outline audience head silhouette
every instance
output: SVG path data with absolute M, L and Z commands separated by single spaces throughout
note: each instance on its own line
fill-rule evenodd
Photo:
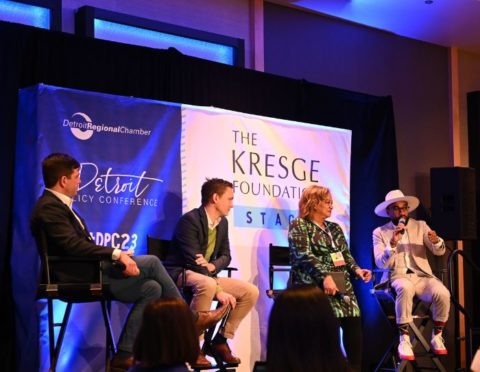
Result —
M 191 364 L 195 362 L 199 353 L 198 338 L 192 313 L 186 303 L 181 299 L 172 299 L 155 300 L 148 304 L 145 309 L 141 326 L 137 335 L 133 350 L 135 359 L 143 367 L 152 368 L 165 367 L 185 364 L 186 361 Z
M 267 345 L 267 369 L 272 372 L 319 371 L 349 371 L 348 363 L 340 348 L 338 319 L 333 314 L 329 300 L 318 287 L 313 285 L 306 285 L 286 289 L 276 298 L 270 314 Z

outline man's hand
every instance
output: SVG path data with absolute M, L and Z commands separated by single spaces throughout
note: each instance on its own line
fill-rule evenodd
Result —
M 434 230 L 429 230 L 427 234 L 429 241 L 433 244 L 437 244 L 439 242 L 439 238 Z
M 388 260 L 392 255 L 396 253 L 396 248 L 385 248 L 383 255 L 384 255 L 384 258 Z
M 208 261 L 206 260 L 202 254 L 196 254 L 196 258 L 195 260 L 196 264 L 201 266 L 206 267 L 208 265 Z
M 134 250 L 132 248 L 128 249 L 125 253 L 129 256 L 132 257 L 134 253 Z
M 228 293 L 222 290 L 216 294 L 216 299 L 224 305 L 226 304 L 230 304 L 233 310 L 236 306 L 236 301 L 235 297 Z
M 368 283 L 370 280 L 372 276 L 372 275 L 371 271 L 367 269 L 362 269 L 360 268 L 355 271 L 356 275 L 366 283 Z
M 327 295 L 335 295 L 335 294 L 338 290 L 338 289 L 331 275 L 327 275 L 324 279 L 323 281 L 323 285 L 324 293 Z
M 195 259 L 196 264 L 206 268 L 209 272 L 215 272 L 216 270 L 216 269 L 215 265 L 212 264 L 207 261 L 202 254 L 196 254 L 196 261 Z
M 124 252 L 122 251 L 119 258 L 119 261 L 125 265 L 125 269 L 122 274 L 128 277 L 133 276 L 137 276 L 141 273 L 140 272 L 136 263 L 130 256 L 132 256 L 127 253 L 129 252 Z
M 393 235 L 390 241 L 390 246 L 391 244 L 392 248 L 396 247 L 397 243 L 402 239 L 402 231 L 406 230 L 404 226 L 399 226 L 397 225 L 394 230 Z

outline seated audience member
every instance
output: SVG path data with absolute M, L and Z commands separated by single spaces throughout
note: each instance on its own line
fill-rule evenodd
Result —
M 293 285 L 310 284 L 315 284 L 323 290 L 327 297 L 343 331 L 342 340 L 348 361 L 353 370 L 360 371 L 362 367 L 362 347 L 363 343 L 361 313 L 351 280 L 351 278 L 358 278 L 367 283 L 371 278 L 371 271 L 360 267 L 352 256 L 342 229 L 338 223 L 328 221 L 332 214 L 333 206 L 333 201 L 330 189 L 317 185 L 312 185 L 303 190 L 299 203 L 299 216 L 290 222 L 288 235 L 291 267 L 291 280 Z
M 186 268 L 186 285 L 193 288 L 193 298 L 191 304 L 191 308 L 196 311 L 204 311 L 209 310 L 214 299 L 232 307 L 224 327 L 215 335 L 209 352 L 217 356 L 225 363 L 240 363 L 240 359 L 233 354 L 227 343 L 227 339 L 232 339 L 240 323 L 247 315 L 256 303 L 259 293 L 257 287 L 242 280 L 223 277 L 217 277 L 217 273 L 228 266 L 231 260 L 228 232 L 228 222 L 226 217 L 233 206 L 233 200 L 234 196 L 232 183 L 221 179 L 214 178 L 206 181 L 202 186 L 201 191 L 202 205 L 188 212 L 181 217 L 176 226 L 168 256 L 165 262 L 171 275 L 179 285 L 182 281 L 182 270 Z M 212 366 L 201 352 L 195 365 L 201 367 Z
M 445 242 L 423 221 L 417 220 L 409 217 L 409 212 L 415 210 L 419 204 L 419 199 L 413 196 L 405 196 L 401 190 L 392 190 L 386 195 L 385 200 L 375 207 L 375 215 L 390 218 L 389 222 L 373 230 L 373 246 L 376 265 L 381 269 L 389 269 L 382 278 L 382 282 L 387 281 L 390 274 L 391 286 L 396 291 L 395 307 L 397 324 L 400 338 L 398 352 L 401 359 L 414 360 L 415 356 L 410 341 L 408 324 L 413 321 L 412 314 L 413 299 L 415 295 L 424 301 L 432 303 L 432 317 L 434 321 L 430 345 L 434 354 L 448 354 L 442 335 L 443 329 L 448 318 L 450 306 L 450 293 L 438 278 L 433 275 L 427 256 L 427 249 L 437 256 L 443 255 L 446 250 Z
M 118 353 L 114 357 L 111 364 L 114 371 L 127 370 L 133 363 L 132 349 L 145 306 L 151 301 L 160 298 L 182 298 L 177 287 L 157 257 L 148 255 L 142 256 L 132 256 L 129 252 L 96 245 L 91 236 L 86 223 L 72 207 L 73 199 L 77 193 L 80 183 L 80 162 L 66 154 L 54 153 L 46 157 L 42 163 L 42 170 L 45 187 L 43 194 L 38 200 L 33 210 L 31 218 L 31 230 L 35 237 L 42 229 L 46 235 L 49 255 L 58 256 L 89 256 L 102 257 L 104 261 L 103 270 L 104 280 L 110 283 L 110 290 L 115 300 L 134 303 L 122 331 L 118 344 Z M 224 316 L 227 306 L 212 312 L 195 313 L 197 327 L 200 331 L 214 324 Z M 81 267 L 74 270 L 69 265 L 69 269 L 57 270 L 53 275 L 60 281 L 81 281 L 85 275 Z M 115 260 L 124 265 L 123 271 L 114 265 Z
M 178 372 L 189 371 L 185 363 L 193 364 L 198 357 L 199 349 L 197 334 L 192 314 L 189 308 L 184 301 L 177 299 L 159 299 L 152 302 L 146 306 L 139 332 L 136 338 L 133 350 L 134 358 L 137 364 L 128 370 L 131 372 Z
M 350 371 L 348 362 L 341 350 L 339 336 L 339 321 L 334 315 L 329 301 L 324 293 L 315 285 L 303 285 L 287 289 L 279 294 L 274 303 L 270 315 L 268 329 L 266 370 L 270 372 L 326 372 L 335 371 L 339 372 Z

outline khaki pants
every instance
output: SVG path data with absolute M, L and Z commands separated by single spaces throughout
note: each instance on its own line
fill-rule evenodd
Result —
M 253 307 L 258 299 L 259 292 L 257 287 L 247 282 L 237 279 L 220 277 L 216 278 L 212 278 L 202 274 L 197 273 L 188 269 L 186 272 L 186 285 L 193 288 L 193 298 L 190 306 L 192 310 L 199 311 L 206 311 L 210 310 L 212 302 L 215 297 L 216 290 L 218 282 L 222 290 L 234 296 L 236 300 L 236 307 L 230 313 L 223 331 L 223 336 L 230 339 L 234 337 L 234 334 L 240 323 Z M 181 284 L 182 278 L 181 274 L 177 283 Z

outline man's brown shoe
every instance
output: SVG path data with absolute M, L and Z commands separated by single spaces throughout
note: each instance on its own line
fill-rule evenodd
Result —
M 127 371 L 134 364 L 134 360 L 133 356 L 127 356 L 127 357 L 115 355 L 112 359 L 110 363 L 110 371 L 113 372 L 118 372 Z
M 219 308 L 211 311 L 202 311 L 197 313 L 198 317 L 196 321 L 196 326 L 198 334 L 202 334 L 205 330 L 213 326 L 225 316 L 230 307 L 229 305 L 224 305 Z
M 209 354 L 210 354 L 216 358 L 220 358 L 224 363 L 231 364 L 240 364 L 241 361 L 239 357 L 234 356 L 232 352 L 227 343 L 219 343 L 217 344 L 211 344 L 210 347 Z
M 212 365 L 209 361 L 205 356 L 205 355 L 201 350 L 200 352 L 195 363 L 190 366 L 193 368 L 211 368 L 212 366 Z

